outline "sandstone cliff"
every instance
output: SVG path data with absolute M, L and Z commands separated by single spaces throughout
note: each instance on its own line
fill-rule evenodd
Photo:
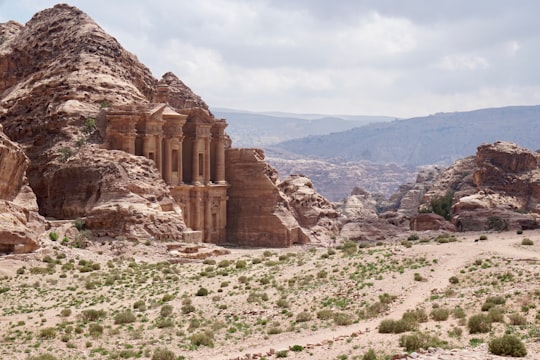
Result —
M 216 223 L 223 231 L 227 221 L 221 211 L 217 211 L 217 188 L 221 186 L 224 192 L 218 201 L 226 202 L 227 185 L 221 175 L 225 173 L 223 161 L 225 150 L 230 148 L 230 139 L 223 132 L 227 122 L 213 118 L 205 102 L 172 73 L 166 73 L 160 81 L 154 78 L 148 69 L 78 8 L 61 4 L 37 13 L 25 26 L 11 21 L 0 25 L 0 121 L 7 135 L 23 146 L 30 161 L 27 172 L 29 184 L 36 196 L 40 214 L 56 219 L 69 220 L 81 217 L 94 236 L 186 240 L 185 234 L 190 233 L 191 240 L 197 238 L 186 226 L 184 219 L 190 219 L 190 225 L 196 230 L 209 232 Z M 312 224 L 313 215 L 305 215 L 311 210 L 293 211 L 286 196 L 280 192 L 268 166 L 255 152 L 238 150 L 230 152 L 231 166 L 227 171 L 231 191 L 227 229 L 231 236 L 230 241 L 238 245 L 259 246 L 283 246 L 327 239 L 335 230 L 330 209 L 316 209 L 318 220 Z M 114 119 L 117 138 L 119 147 L 110 147 L 110 123 Z M 11 196 L 16 193 L 8 179 L 0 178 L 0 187 Z M 208 188 L 205 194 L 205 208 L 190 205 L 199 202 L 202 188 Z M 170 196 L 173 186 L 186 188 L 178 199 Z M 7 178 L 20 175 L 14 167 L 1 174 Z M 160 178 L 160 172 L 167 166 L 167 184 Z M 179 165 L 180 153 L 188 160 Z M 311 201 L 314 206 L 323 206 L 323 202 Z M 162 155 L 166 152 L 171 157 L 163 160 Z M 173 171 L 176 183 L 170 184 Z M 168 134 L 161 132 L 165 126 Z
M 37 213 L 38 208 L 35 196 L 28 185 L 25 173 L 29 162 L 21 147 L 9 140 L 0 127 L 0 241 L 0 253 L 21 253 L 33 251 L 38 247 L 38 237 L 45 229 L 45 222 Z
M 535 153 L 508 142 L 497 142 L 490 144 L 483 144 L 478 147 L 476 156 L 459 160 L 441 174 L 426 194 L 421 206 L 428 207 L 432 199 L 442 196 L 448 191 L 453 192 L 452 220 L 458 229 L 462 231 L 477 230 L 485 230 L 524 229 L 537 227 L 540 216 L 540 153 Z

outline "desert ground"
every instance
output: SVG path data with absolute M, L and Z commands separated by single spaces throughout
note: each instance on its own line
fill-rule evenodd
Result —
M 0 358 L 5 359 L 220 359 L 368 359 L 368 350 L 378 359 L 405 358 L 428 359 L 503 359 L 488 352 L 489 342 L 505 334 L 514 335 L 522 341 L 527 351 L 526 359 L 540 359 L 540 230 L 519 233 L 514 232 L 458 233 L 408 233 L 401 238 L 367 245 L 344 242 L 334 248 L 301 246 L 285 249 L 252 249 L 222 248 L 210 245 L 178 244 L 116 240 L 91 242 L 86 248 L 62 240 L 62 233 L 43 239 L 43 247 L 33 254 L 0 256 Z M 489 320 L 485 328 L 478 330 L 470 321 L 476 315 Z M 405 344 L 415 347 L 405 351 Z

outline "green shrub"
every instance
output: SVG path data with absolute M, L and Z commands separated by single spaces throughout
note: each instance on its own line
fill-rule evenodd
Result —
M 491 322 L 503 322 L 504 318 L 504 308 L 500 306 L 496 306 L 489 309 L 488 316 Z
M 72 313 L 71 309 L 67 308 L 63 309 L 62 309 L 60 313 L 60 316 L 65 317 L 69 317 Z
M 409 322 L 424 323 L 428 321 L 428 317 L 424 309 L 416 309 L 414 310 L 407 310 L 402 316 L 402 320 Z
M 514 313 L 507 316 L 511 325 L 526 325 L 527 323 L 527 321 L 525 317 L 517 313 Z
M 288 350 L 280 350 L 276 352 L 276 358 L 286 358 L 288 355 Z
M 508 222 L 504 219 L 501 218 L 497 216 L 492 216 L 488 217 L 487 222 L 488 229 L 499 231 L 503 231 L 508 230 Z
M 300 345 L 294 345 L 290 347 L 290 350 L 294 352 L 300 352 L 304 350 L 304 347 Z
M 333 311 L 330 309 L 322 309 L 317 312 L 317 318 L 321 320 L 327 320 L 333 318 Z
M 49 353 L 44 353 L 46 354 L 42 354 L 30 357 L 29 360 L 58 360 L 58 358 L 53 355 Z
M 391 333 L 398 334 L 416 329 L 417 325 L 416 321 L 413 321 L 409 319 L 407 320 L 402 319 L 398 320 L 386 319 L 381 321 L 379 325 L 379 333 Z
M 358 249 L 357 245 L 355 242 L 351 241 L 347 241 L 342 245 L 341 249 L 344 254 L 348 255 L 352 255 L 356 253 Z
M 81 317 L 84 322 L 97 321 L 98 319 L 103 318 L 106 316 L 106 312 L 103 310 L 87 309 L 89 310 L 83 310 L 81 313 Z
M 199 288 L 195 295 L 198 296 L 207 296 L 208 294 L 208 290 L 206 288 L 202 287 L 200 288 Z
M 451 276 L 449 279 L 449 282 L 452 284 L 457 284 L 459 283 L 459 279 L 455 276 Z
M 442 308 L 435 308 L 431 311 L 430 315 L 433 320 L 438 321 L 445 321 L 448 319 L 450 312 L 448 309 Z
M 276 301 L 276 305 L 281 308 L 288 308 L 290 305 L 287 299 L 285 298 L 281 298 Z
M 451 214 L 453 198 L 454 194 L 452 191 L 449 191 L 443 196 L 434 197 L 431 201 L 430 204 L 431 211 L 443 217 L 447 220 L 451 220 Z
M 498 296 L 498 295 L 496 296 L 491 296 L 487 298 L 485 302 L 488 303 L 488 302 L 491 303 L 498 305 L 502 305 L 506 303 L 506 299 L 502 296 Z
M 515 232 L 519 235 L 522 235 L 523 234 L 523 230 L 520 229 Z
M 342 326 L 347 326 L 352 324 L 353 322 L 353 317 L 351 314 L 339 312 L 333 314 L 333 319 L 335 323 L 336 324 Z
M 495 338 L 489 342 L 489 353 L 496 355 L 506 355 L 514 357 L 526 357 L 527 353 L 525 346 L 518 338 L 512 335 L 505 335 L 499 338 Z
M 207 346 L 212 347 L 213 345 L 213 333 L 209 332 L 210 331 L 206 331 L 204 332 L 199 332 L 192 335 L 190 339 L 192 345 L 197 347 L 202 346 Z
M 304 311 L 297 314 L 295 322 L 296 321 L 297 323 L 302 322 L 306 322 L 311 320 L 312 316 L 309 312 Z
M 59 240 L 58 239 L 58 234 L 55 232 L 50 232 L 49 235 L 50 240 L 55 241 Z
M 48 327 L 50 328 L 46 328 L 40 329 L 39 333 L 39 337 L 42 339 L 52 339 L 56 337 L 56 329 L 52 327 Z
M 164 318 L 169 316 L 172 315 L 173 311 L 173 306 L 171 305 L 165 304 L 167 305 L 163 305 L 160 310 L 160 316 Z
M 528 238 L 523 238 L 521 244 L 523 245 L 530 246 L 534 245 L 534 242 Z
M 488 239 L 487 235 L 482 235 L 479 237 L 480 238 L 478 239 L 483 241 Z
M 410 241 L 406 240 L 405 240 L 401 242 L 401 245 L 407 248 L 411 248 L 412 247 L 412 243 Z
M 123 324 L 132 323 L 136 321 L 136 316 L 129 310 L 128 310 L 117 314 L 114 318 L 114 323 L 118 325 Z
M 176 360 L 176 356 L 174 352 L 165 348 L 159 348 L 155 349 L 153 354 L 151 360 Z
M 414 280 L 417 281 L 428 281 L 419 273 L 414 273 Z
M 362 360 L 377 360 L 377 356 L 374 350 L 372 349 L 370 349 L 363 355 Z
M 477 314 L 470 317 L 467 324 L 469 331 L 470 334 L 483 333 L 487 333 L 491 331 L 491 321 L 487 315 L 481 314 Z
M 81 231 L 85 229 L 86 223 L 84 219 L 78 218 L 73 222 L 73 223 L 77 230 Z
M 102 335 L 103 331 L 103 326 L 97 323 L 90 323 L 89 326 L 89 334 L 94 337 L 98 337 Z
M 435 336 L 431 336 L 424 333 L 419 332 L 407 335 L 402 335 L 399 340 L 399 345 L 405 348 L 407 352 L 417 351 L 421 349 L 426 349 L 430 347 L 444 347 L 448 344 L 446 342 L 441 340 Z
M 414 234 L 412 234 L 408 236 L 407 240 L 410 241 L 414 241 L 419 240 L 419 239 L 418 235 Z
M 141 311 L 145 311 L 146 309 L 146 305 L 144 300 L 138 300 L 133 304 L 133 308 L 138 310 Z

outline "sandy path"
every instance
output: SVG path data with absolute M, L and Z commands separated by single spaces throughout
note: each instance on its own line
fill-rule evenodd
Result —
M 425 282 L 415 282 L 399 295 L 398 301 L 394 303 L 389 313 L 385 317 L 399 319 L 406 310 L 413 309 L 424 302 L 431 294 L 432 289 L 446 287 L 448 283 L 448 278 L 457 273 L 467 264 L 479 257 L 486 257 L 495 255 L 519 259 L 535 259 L 540 260 L 539 254 L 532 249 L 527 249 L 516 246 L 521 238 L 514 233 L 503 233 L 499 234 L 491 234 L 488 241 L 474 242 L 475 234 L 469 234 L 457 243 L 433 245 L 423 247 L 417 246 L 409 251 L 420 256 L 427 254 L 437 258 L 439 265 L 435 267 L 435 271 L 430 273 Z M 288 348 L 296 344 L 304 346 L 311 344 L 319 344 L 356 334 L 370 334 L 367 336 L 361 335 L 355 339 L 355 343 L 365 345 L 384 341 L 386 335 L 377 333 L 377 327 L 382 318 L 375 318 L 344 327 L 327 328 L 318 331 L 299 334 L 293 333 L 288 333 L 272 337 L 266 341 L 247 341 L 243 346 L 224 354 L 223 348 L 210 351 L 205 355 L 205 359 L 229 359 L 239 357 L 246 354 L 266 353 L 271 349 L 279 350 Z M 313 356 L 299 353 L 295 355 L 295 359 L 309 358 L 313 359 Z

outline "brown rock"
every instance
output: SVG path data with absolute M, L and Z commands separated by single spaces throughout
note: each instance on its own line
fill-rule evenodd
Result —
M 263 151 L 259 149 L 229 149 L 226 153 L 227 164 L 226 173 L 227 180 L 230 184 L 227 211 L 228 222 L 227 231 L 227 238 L 231 243 L 242 246 L 279 247 L 287 247 L 297 243 L 303 244 L 309 242 L 309 238 L 304 232 L 295 218 L 285 196 L 279 190 L 276 183 L 277 179 L 277 172 L 263 161 L 264 157 Z
M 181 210 L 171 197 L 169 190 L 150 160 L 120 151 L 110 151 L 91 146 L 83 146 L 77 154 L 64 163 L 55 164 L 51 163 L 43 175 L 46 186 L 42 209 L 46 215 L 60 219 L 86 218 L 86 226 L 98 236 L 124 236 L 130 239 L 163 239 L 178 240 L 182 239 L 182 232 L 186 227 L 182 220 Z M 61 183 L 61 187 L 54 184 Z
M 421 213 L 411 218 L 411 230 L 416 231 L 439 230 L 454 232 L 456 231 L 456 227 L 451 223 L 445 220 L 442 216 L 432 213 Z
M 38 248 L 38 234 L 44 231 L 44 221 L 37 213 L 37 205 L 35 196 L 26 183 L 25 171 L 28 165 L 28 160 L 20 146 L 10 141 L 1 130 L 0 125 L 0 253 L 20 253 L 31 252 Z

